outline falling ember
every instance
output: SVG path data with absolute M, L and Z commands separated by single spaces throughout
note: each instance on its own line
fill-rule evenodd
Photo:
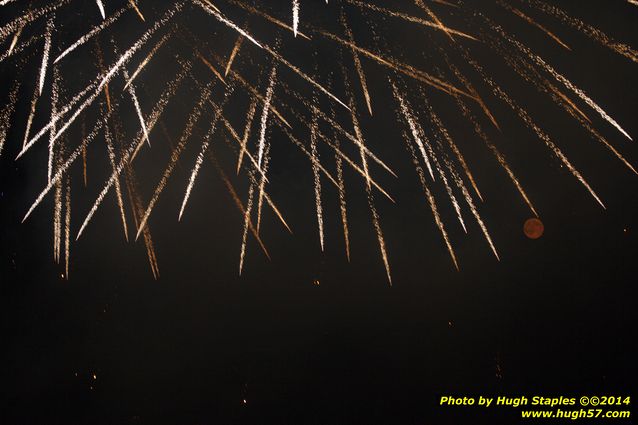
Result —
M 544 225 L 540 219 L 536 218 L 531 218 L 526 220 L 523 227 L 523 231 L 526 237 L 530 239 L 538 239 L 543 235 L 544 231 Z

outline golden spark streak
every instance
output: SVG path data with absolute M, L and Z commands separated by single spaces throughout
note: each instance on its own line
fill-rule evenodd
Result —
M 453 34 L 476 41 L 480 41 L 476 38 L 463 32 L 446 27 L 439 22 L 428 21 L 402 13 L 386 9 L 381 7 L 355 0 L 345 0 L 346 2 L 361 8 L 365 8 L 373 11 L 404 20 L 440 30 L 448 34 Z
M 352 53 L 356 71 L 357 71 L 362 89 L 368 110 L 370 115 L 372 116 L 372 112 L 371 99 L 368 90 L 366 79 L 360 59 L 358 54 L 356 50 L 351 47 L 351 51 Z M 341 21 L 349 41 L 354 45 L 355 43 L 353 34 L 350 28 L 347 23 L 345 15 L 342 10 L 341 17 Z
M 124 233 L 126 241 L 128 241 L 128 231 L 126 217 L 123 200 L 119 177 L 115 178 L 115 187 L 116 197 L 122 223 Z M 111 166 L 112 172 L 115 173 L 117 169 L 116 159 L 115 155 L 115 151 L 113 146 L 112 137 L 109 128 L 108 121 L 105 121 L 104 126 L 105 132 L 105 141 L 106 141 L 109 159 Z
M 228 191 L 240 212 L 244 218 L 246 214 L 246 210 L 243 205 L 237 193 L 225 172 L 223 170 L 210 150 L 209 152 L 209 156 L 211 160 L 226 186 Z M 266 247 L 254 226 L 251 220 L 249 220 L 249 227 L 253 235 L 257 241 L 269 261 L 271 258 Z
M 327 38 L 345 46 L 352 48 L 382 65 L 394 70 L 402 73 L 412 78 L 425 83 L 449 94 L 455 92 L 476 100 L 472 95 L 465 92 L 420 70 L 416 69 L 409 65 L 395 62 L 356 45 L 333 34 L 322 30 L 316 30 L 317 33 Z
M 445 32 L 448 37 L 454 42 L 454 38 L 449 30 L 439 19 L 427 5 L 421 0 L 415 0 L 415 4 L 426 12 L 432 19 L 439 29 Z
M 321 249 L 322 253 L 324 250 L 324 228 L 323 211 L 321 195 L 321 183 L 319 169 L 316 164 L 319 163 L 319 156 L 317 148 L 317 138 L 318 124 L 316 115 L 313 115 L 312 122 L 310 129 L 310 138 L 312 162 L 312 168 L 314 179 L 315 201 L 316 212 Z
M 157 186 L 141 220 L 136 237 L 137 240 L 143 229 L 170 176 L 192 133 L 193 129 L 201 116 L 204 104 L 211 95 L 212 82 L 204 88 L 199 101 L 193 109 L 190 114 L 180 139 L 176 147 L 173 151 L 169 162 L 165 169 L 161 179 Z
M 145 21 L 145 19 L 143 15 L 137 5 L 135 1 L 136 0 L 129 0 L 130 5 L 132 6 L 137 14 L 144 23 Z
M 238 157 L 237 167 L 236 171 L 238 175 L 240 170 L 242 164 L 244 155 L 246 152 L 246 148 L 247 142 L 249 138 L 253 120 L 256 110 L 257 102 L 255 98 L 251 103 L 248 110 L 244 132 L 243 137 L 241 141 L 241 148 Z
M 559 38 L 546 28 L 529 17 L 522 12 L 518 9 L 502 1 L 497 1 L 497 3 L 514 14 L 518 16 L 530 24 L 538 28 L 545 33 L 557 43 L 566 49 L 571 51 L 571 48 L 567 45 Z
M 244 36 L 245 37 L 258 47 L 264 50 L 276 59 L 309 83 L 314 86 L 326 95 L 347 109 L 350 109 L 340 99 L 326 89 L 320 84 L 285 59 L 278 53 L 268 46 L 259 42 L 245 31 L 219 13 L 219 12 L 198 0 L 191 0 L 196 4 L 215 17 L 220 21 Z
M 224 76 L 227 76 L 231 68 L 235 58 L 238 53 L 244 39 L 243 35 L 239 35 L 229 57 L 225 70 Z
M 234 0 L 227 0 L 232 4 L 237 6 L 253 14 L 255 14 L 265 19 L 274 24 L 291 32 L 294 32 L 294 29 L 285 23 L 269 15 L 264 12 L 253 7 L 247 4 Z M 297 35 L 301 36 L 307 40 L 312 40 L 307 35 L 297 30 Z
M 96 26 L 90 31 L 80 38 L 70 46 L 57 56 L 53 63 L 57 63 L 70 53 L 88 41 L 93 37 L 111 25 L 115 22 L 121 17 L 123 13 L 130 9 L 128 6 L 125 6 L 100 24 Z
M 458 271 L 459 267 L 455 253 L 444 224 L 439 214 L 435 199 L 426 182 L 425 175 L 423 170 L 419 162 L 414 148 L 410 142 L 408 136 L 404 131 L 403 138 L 411 154 L 412 160 L 418 177 L 433 214 L 435 222 L 440 231 L 454 265 Z

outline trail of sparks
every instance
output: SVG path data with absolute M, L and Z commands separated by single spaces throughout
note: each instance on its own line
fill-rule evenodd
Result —
M 124 205 L 119 177 L 115 178 L 115 190 L 117 201 L 118 206 L 120 213 L 120 217 L 122 222 L 123 230 L 126 241 L 128 241 L 128 229 Z M 111 166 L 112 172 L 115 173 L 117 169 L 116 158 L 111 134 L 109 128 L 108 122 L 105 118 L 104 128 L 105 130 L 104 134 L 108 152 L 109 159 Z
M 278 26 L 287 30 L 287 31 L 294 32 L 293 28 L 287 24 L 275 18 L 256 8 L 242 2 L 234 0 L 228 0 L 228 2 L 241 8 L 253 14 L 257 15 Z M 307 40 L 310 40 L 310 37 L 297 29 L 297 35 Z
M 312 168 L 314 179 L 315 202 L 317 219 L 320 243 L 322 253 L 324 250 L 324 225 L 321 189 L 321 182 L 319 169 L 316 164 L 319 163 L 319 155 L 317 149 L 317 136 L 318 124 L 316 115 L 313 115 L 312 122 L 310 129 L 310 138 L 312 161 Z
M 231 68 L 235 58 L 238 53 L 243 42 L 244 38 L 242 35 L 239 35 L 229 57 L 227 64 L 225 69 L 224 76 L 227 76 Z
M 80 105 L 72 116 L 66 120 L 65 124 L 57 133 L 54 140 L 61 136 L 82 112 L 86 108 L 93 103 L 95 99 L 99 96 L 100 92 L 131 58 L 133 54 L 139 50 L 151 37 L 155 32 L 169 21 L 183 6 L 183 2 L 179 2 L 160 19 L 135 42 L 119 59 L 101 79 L 98 78 L 99 83 L 92 94 Z M 19 156 L 23 155 L 37 140 L 37 135 L 25 146 Z M 75 100 L 74 98 L 63 110 L 60 114 L 66 113 L 66 110 L 70 109 Z M 96 81 L 87 87 L 82 93 L 91 90 L 96 83 Z M 46 125 L 51 126 L 51 122 Z
M 560 20 L 564 23 L 579 31 L 602 45 L 627 58 L 638 64 L 638 52 L 628 45 L 614 40 L 598 29 L 592 26 L 587 24 L 580 20 L 569 15 L 562 10 L 555 6 L 550 5 L 538 0 L 522 0 L 541 11 Z
M 269 82 L 262 111 L 260 122 L 260 128 L 258 148 L 258 164 L 261 168 L 263 158 L 265 143 L 265 138 L 267 126 L 268 117 L 270 105 L 273 95 L 274 86 L 276 81 L 276 67 L 273 67 L 269 78 Z
M 172 34 L 172 30 L 169 34 L 165 34 L 155 45 L 149 53 L 136 69 L 125 84 L 124 89 L 126 90 L 131 83 L 135 80 L 140 73 L 150 61 L 157 52 L 166 42 Z
M 173 151 L 169 162 L 164 171 L 162 178 L 158 184 L 141 220 L 136 237 L 138 239 L 149 217 L 173 170 L 176 163 L 184 149 L 188 141 L 197 122 L 202 115 L 204 103 L 207 101 L 211 94 L 212 83 L 209 83 L 202 93 L 199 101 L 190 113 L 188 120 L 181 137 L 176 147 Z
M 251 103 L 247 114 L 243 137 L 241 141 L 241 146 L 240 151 L 238 156 L 237 169 L 237 173 L 238 175 L 242 164 L 244 155 L 246 151 L 247 142 L 250 136 L 250 132 L 252 125 L 253 120 L 255 115 L 257 103 L 256 99 L 251 102 Z
M 359 77 L 360 82 L 368 110 L 370 115 L 372 116 L 372 111 L 371 100 L 367 85 L 367 83 L 365 75 L 357 50 L 351 47 L 355 68 Z M 349 41 L 355 46 L 354 36 L 350 28 L 347 23 L 345 15 L 342 10 L 341 17 L 341 21 Z
M 404 133 L 403 138 L 412 158 L 413 163 L 418 177 L 434 217 L 435 223 L 440 231 L 456 270 L 460 270 L 455 253 L 444 224 L 439 214 L 435 199 L 426 182 L 425 175 L 423 170 L 419 162 L 414 148 L 410 142 L 408 135 Z
M 71 229 L 70 231 L 71 221 L 71 195 L 70 180 L 67 176 L 66 186 L 65 207 L 65 240 L 64 244 L 65 250 L 65 277 L 67 281 L 69 278 L 70 251 L 70 237 Z
M 503 1 L 497 1 L 497 3 L 514 14 L 518 16 L 530 24 L 538 28 L 545 33 L 557 43 L 566 49 L 571 51 L 571 48 L 567 45 L 559 38 L 554 34 L 546 28 L 532 19 L 516 8 Z
M 449 28 L 438 22 L 434 22 L 428 21 L 402 13 L 386 9 L 372 4 L 366 3 L 356 0 L 344 0 L 348 3 L 357 6 L 357 7 L 369 9 L 392 17 L 399 18 L 404 20 L 440 30 L 448 34 L 452 34 L 476 41 L 478 41 L 476 38 L 466 33 Z
M 293 28 L 294 36 L 296 37 L 298 32 L 299 16 L 299 0 L 293 0 L 292 3 L 293 24 Z
M 117 21 L 129 8 L 128 6 L 125 6 L 100 24 L 96 26 L 91 30 L 80 38 L 55 58 L 54 63 L 61 61 L 62 59 L 95 36 L 97 35 Z
M 21 80 L 16 79 L 13 83 L 8 96 L 8 102 L 0 111 L 0 157 L 2 154 L 7 137 L 11 124 L 12 118 L 16 108 L 16 103 L 17 103 L 21 85 L 22 85 Z
M 180 222 L 191 193 L 193 187 L 206 153 L 208 151 L 211 140 L 215 133 L 220 116 L 222 111 L 220 106 L 216 112 L 210 129 L 203 138 L 201 149 L 197 157 L 196 162 L 190 176 L 188 184 L 180 210 L 178 218 Z M 224 96 L 223 105 L 231 94 L 231 91 L 225 91 Z

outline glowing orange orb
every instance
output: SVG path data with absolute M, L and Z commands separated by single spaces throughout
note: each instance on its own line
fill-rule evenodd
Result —
M 524 234 L 531 239 L 538 239 L 543 235 L 544 231 L 544 226 L 541 220 L 537 218 L 531 218 L 526 220 L 523 227 Z

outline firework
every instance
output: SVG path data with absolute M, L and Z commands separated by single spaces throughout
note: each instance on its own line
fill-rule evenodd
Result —
M 83 8 L 79 0 L 56 0 L 33 7 L 26 2 L 3 0 L 0 4 L 8 12 L 0 27 L 0 69 L 10 81 L 0 108 L 0 154 L 15 150 L 17 159 L 24 160 L 43 138 L 48 141 L 45 185 L 24 215 L 25 221 L 50 193 L 53 199 L 53 253 L 69 279 L 71 231 L 80 237 L 112 187 L 126 241 L 131 230 L 143 238 L 153 277 L 159 277 L 159 264 L 149 226 L 151 215 L 180 163 L 190 164 L 176 218 L 181 222 L 201 170 L 209 160 L 241 215 L 239 255 L 239 274 L 245 269 L 250 234 L 268 259 L 264 215 L 274 214 L 286 231 L 292 233 L 273 189 L 282 168 L 297 171 L 280 152 L 285 149 L 308 160 L 300 161 L 312 179 L 313 204 L 320 252 L 332 241 L 330 214 L 337 212 L 348 262 L 354 253 L 351 227 L 363 225 L 349 216 L 357 193 L 365 197 L 366 223 L 376 241 L 388 282 L 392 284 L 392 234 L 387 231 L 383 205 L 395 205 L 395 191 L 411 175 L 431 217 L 433 231 L 457 270 L 460 265 L 455 232 L 470 235 L 474 225 L 497 260 L 500 256 L 488 224 L 494 225 L 483 204 L 490 202 L 488 184 L 481 180 L 483 168 L 494 166 L 527 211 L 540 216 L 528 189 L 530 176 L 521 174 L 515 152 L 500 141 L 514 138 L 500 125 L 513 118 L 604 208 L 603 199 L 584 176 L 568 148 L 537 117 L 537 111 L 493 69 L 510 72 L 516 84 L 534 89 L 539 98 L 558 108 L 565 118 L 634 174 L 638 173 L 626 148 L 615 140 L 632 140 L 629 128 L 612 116 L 613 109 L 577 83 L 566 67 L 552 63 L 550 53 L 527 45 L 523 36 L 509 31 L 495 18 L 504 14 L 547 40 L 561 54 L 577 55 L 579 50 L 565 31 L 575 32 L 634 66 L 638 59 L 636 50 L 556 6 L 540 0 L 495 1 L 469 5 L 462 1 L 420 0 L 387 4 L 349 0 L 311 4 L 293 0 L 281 7 L 238 0 L 179 0 L 158 4 L 129 0 L 117 4 L 98 0 Z M 87 150 L 104 141 L 109 170 L 83 220 L 71 219 L 72 166 L 81 156 L 83 189 L 88 192 Z M 142 155 L 157 154 L 159 147 L 153 132 L 159 122 L 171 145 L 168 161 L 151 161 L 162 165 L 151 196 L 143 203 L 139 181 L 148 181 L 147 174 L 135 171 Z M 387 152 L 407 152 L 408 173 L 402 173 L 400 160 Z M 80 15 L 90 26 L 70 26 L 69 17 Z M 378 123 L 389 129 L 383 140 L 374 132 Z M 473 157 L 478 149 L 484 149 L 491 162 Z M 162 116 L 173 109 L 181 111 L 164 124 Z M 198 24 L 181 25 L 191 19 L 205 22 L 206 32 Z M 400 45 L 405 33 L 416 42 Z M 466 125 L 472 137 L 457 131 Z M 21 143 L 11 145 L 16 133 Z M 586 51 L 587 60 L 599 60 Z M 392 32 L 400 25 L 402 34 Z

